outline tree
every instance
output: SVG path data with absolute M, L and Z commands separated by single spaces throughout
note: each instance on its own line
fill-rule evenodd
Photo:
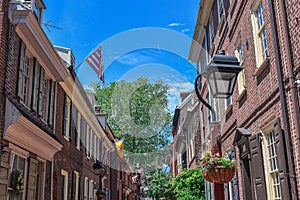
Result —
M 151 83 L 145 78 L 140 78 L 133 82 L 120 81 L 119 83 L 113 82 L 106 86 L 101 87 L 98 83 L 94 83 L 90 86 L 90 90 L 96 94 L 97 102 L 101 108 L 101 112 L 109 114 L 108 121 L 114 133 L 119 137 L 124 137 L 125 153 L 127 159 L 132 163 L 139 163 L 140 167 L 153 168 L 153 165 L 158 165 L 163 164 L 162 156 L 165 157 L 166 153 L 166 149 L 169 143 L 169 139 L 171 135 L 171 125 L 172 117 L 168 110 L 168 94 L 169 86 L 162 83 L 162 81 L 158 81 Z
M 202 171 L 199 167 L 194 169 L 188 169 L 183 171 L 177 176 L 173 179 L 172 183 L 172 187 L 171 187 L 173 191 L 176 195 L 176 199 L 179 200 L 187 200 L 185 199 L 194 200 L 204 200 L 205 198 L 204 180 L 202 176 Z
M 155 172 L 147 175 L 147 179 L 146 177 L 145 182 L 149 187 L 149 191 L 148 189 L 146 195 L 148 197 L 156 198 L 157 200 L 163 197 L 168 200 L 176 199 L 175 198 L 175 197 L 171 187 L 172 185 L 172 177 L 169 173 L 165 173 L 160 171 L 159 172 Z

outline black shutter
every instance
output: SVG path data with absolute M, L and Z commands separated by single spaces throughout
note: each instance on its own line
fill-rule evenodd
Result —
M 234 200 L 239 200 L 239 196 L 238 185 L 238 174 L 237 170 L 236 170 L 234 179 L 232 180 L 233 184 L 233 194 Z M 236 153 L 235 148 L 233 148 L 230 155 L 231 159 L 237 160 L 236 159 Z
M 72 195 L 71 199 L 74 200 L 75 200 L 76 186 L 76 175 L 73 170 L 72 175 L 72 191 L 71 195 Z
M 80 179 L 82 179 L 81 175 L 79 175 L 79 179 L 78 188 L 78 200 L 82 200 L 82 196 L 81 187 L 82 189 L 81 184 L 82 180 Z
M 275 137 L 276 150 L 277 156 L 278 169 L 280 182 L 281 190 L 281 196 L 285 198 L 290 199 L 290 192 L 288 184 L 286 160 L 285 147 L 285 143 L 284 136 L 282 132 L 280 122 L 280 118 L 278 118 L 275 123 L 274 125 Z
M 74 116 L 72 115 L 74 115 L 73 102 L 70 102 L 70 109 L 69 107 L 70 111 L 70 117 L 69 121 L 70 119 L 69 124 L 70 122 L 69 127 L 69 139 L 72 140 L 73 126 L 74 121 L 73 120 Z
M 255 199 L 258 199 L 263 200 L 267 199 L 266 194 L 266 189 L 264 171 L 264 170 L 261 147 L 261 140 L 259 134 L 255 134 L 257 135 L 250 136 L 249 139 L 249 143 L 251 159 L 250 163 L 251 167 L 251 175 L 252 179 L 251 180 L 252 184 L 251 185 L 255 187 L 252 190 L 252 194 L 253 198 L 256 194 L 257 195 Z

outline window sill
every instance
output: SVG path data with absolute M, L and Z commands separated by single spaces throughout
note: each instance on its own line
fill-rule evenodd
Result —
M 231 104 L 226 108 L 225 112 L 225 116 L 226 115 L 232 110 L 233 104 Z
M 269 57 L 268 57 L 266 58 L 265 58 L 261 65 L 257 68 L 253 75 L 256 77 L 257 77 L 265 70 L 268 65 L 269 67 Z
M 247 91 L 246 92 L 246 88 L 244 88 L 244 89 L 239 95 L 236 101 L 236 102 L 240 102 L 240 101 L 245 95 Z
M 68 141 L 70 141 L 69 137 L 65 136 L 64 135 L 64 139 Z

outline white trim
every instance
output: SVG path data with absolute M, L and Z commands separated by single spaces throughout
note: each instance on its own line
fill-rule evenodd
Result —
M 68 199 L 68 172 L 63 170 L 62 168 L 61 173 L 61 175 L 65 177 L 64 186 L 64 199 Z
M 46 66 L 47 74 L 51 74 L 51 79 L 56 80 L 62 81 L 68 76 L 68 72 L 63 62 L 55 50 L 52 44 L 38 22 L 33 12 L 29 10 L 13 10 L 12 23 L 17 25 L 16 30 L 17 33 L 32 53 L 38 60 L 41 65 Z
M 42 158 L 50 161 L 53 160 L 54 154 L 62 149 L 62 145 L 57 141 L 34 124 L 22 115 L 16 121 L 9 125 L 6 131 L 4 138 L 13 143 L 31 152 L 35 153 Z

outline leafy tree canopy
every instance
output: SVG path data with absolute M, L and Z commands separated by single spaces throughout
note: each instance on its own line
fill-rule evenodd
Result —
M 151 84 L 147 78 L 140 78 L 133 82 L 119 81 L 121 82 L 113 82 L 107 85 L 101 87 L 97 82 L 90 85 L 90 91 L 96 94 L 97 102 L 101 108 L 101 113 L 108 113 L 108 122 L 115 135 L 120 138 L 124 137 L 124 141 L 126 158 L 133 162 L 151 166 L 159 164 L 164 160 L 161 156 L 166 156 L 166 148 L 169 143 L 168 139 L 171 135 L 171 125 L 172 117 L 168 109 L 168 94 L 169 86 L 162 83 L 162 81 L 157 81 Z

